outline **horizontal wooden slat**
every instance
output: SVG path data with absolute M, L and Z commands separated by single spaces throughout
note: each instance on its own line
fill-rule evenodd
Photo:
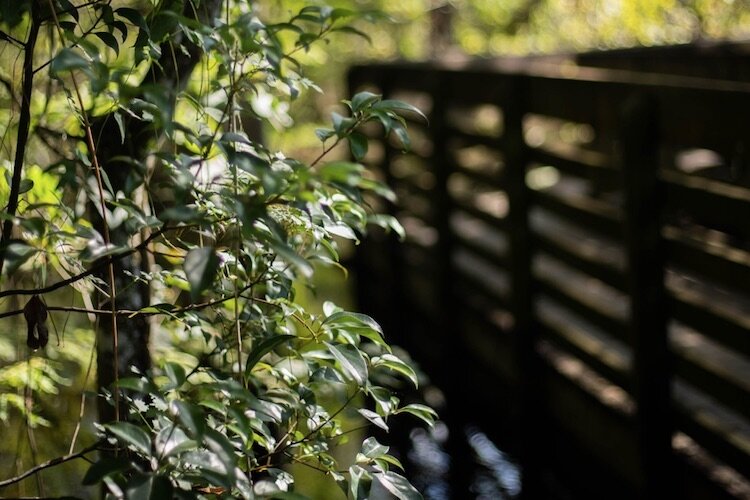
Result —
M 606 342 L 585 331 L 581 326 L 558 314 L 554 314 L 554 309 L 540 304 L 537 308 L 537 322 L 540 332 L 545 339 L 571 353 L 582 360 L 604 376 L 627 390 L 629 361 L 625 355 Z
M 693 386 L 707 393 L 731 409 L 740 413 L 750 419 L 750 392 L 747 387 L 718 372 L 705 357 L 695 353 L 690 354 L 677 352 L 674 358 L 675 374 L 683 378 Z
M 611 182 L 618 180 L 619 172 L 611 166 L 606 155 L 593 151 L 588 151 L 565 144 L 546 144 L 536 148 L 529 148 L 530 161 L 555 167 L 564 172 L 581 178 L 594 178 Z
M 480 145 L 495 149 L 498 149 L 501 143 L 499 138 L 491 136 L 471 133 L 449 125 L 446 128 L 446 132 L 448 136 L 448 140 L 455 139 L 461 140 L 465 146 L 469 146 Z
M 476 241 L 464 238 L 458 235 L 454 235 L 455 243 L 477 256 L 492 266 L 499 267 L 506 271 L 508 270 L 509 262 L 507 255 L 502 255 L 492 251 L 487 247 Z
M 744 289 L 750 282 L 750 252 L 718 244 L 709 244 L 699 239 L 689 237 L 677 228 L 671 227 L 665 227 L 662 232 L 666 242 L 666 249 L 668 261 L 674 265 L 704 276 L 720 284 L 738 289 Z
M 572 222 L 614 238 L 621 236 L 620 217 L 619 213 L 612 207 L 596 200 L 584 197 L 567 195 L 562 195 L 551 190 L 533 191 L 533 199 L 534 203 L 553 212 L 557 215 L 564 217 Z
M 508 293 L 496 287 L 489 286 L 484 280 L 481 280 L 476 277 L 464 272 L 455 272 L 455 278 L 457 282 L 456 286 L 461 287 L 467 287 L 485 296 L 485 298 L 489 299 L 499 307 L 504 309 L 508 309 L 510 305 Z M 459 297 L 458 300 L 464 301 L 464 297 Z
M 595 280 L 576 269 L 568 266 L 558 260 L 541 253 L 535 256 L 532 263 L 532 274 L 539 291 L 547 294 L 602 330 L 605 334 L 613 336 L 621 340 L 626 340 L 627 320 L 629 312 L 629 301 L 626 295 L 603 283 Z
M 597 303 L 570 288 L 566 289 L 560 288 L 558 283 L 547 279 L 544 275 L 535 275 L 539 291 L 547 295 L 554 300 L 569 308 L 574 312 L 585 317 L 586 319 L 599 328 L 605 333 L 623 341 L 627 341 L 627 325 L 604 308 L 601 303 Z
M 610 398 L 610 404 L 605 404 L 607 390 L 611 395 L 613 387 L 599 381 L 586 367 L 572 362 L 571 358 L 547 343 L 540 343 L 541 354 L 548 368 L 541 371 L 540 375 L 544 408 L 553 419 L 556 426 L 575 437 L 576 445 L 586 449 L 620 476 L 632 482 L 638 482 L 635 433 L 628 409 L 632 407 L 632 401 L 628 401 L 626 395 L 621 403 Z
M 467 177 L 473 181 L 495 189 L 504 190 L 505 188 L 505 184 L 501 175 L 494 175 L 478 170 L 470 169 L 455 165 L 453 167 L 453 171 Z
M 664 183 L 667 209 L 673 211 L 685 212 L 695 217 L 697 221 L 705 225 L 719 227 L 726 231 L 734 229 L 740 231 L 746 236 L 750 235 L 750 217 L 733 217 L 729 214 L 749 213 L 750 209 L 750 189 L 729 185 L 725 183 L 683 174 L 669 170 L 661 170 L 659 174 Z
M 457 310 L 460 320 L 458 324 L 467 349 L 474 358 L 486 366 L 505 381 L 518 382 L 518 367 L 516 366 L 513 347 L 509 332 L 505 330 L 486 316 L 498 307 L 494 303 L 492 307 L 477 307 L 476 302 L 488 302 L 482 298 L 474 296 L 466 298 Z M 476 297 L 476 301 L 471 299 Z
M 733 311 L 720 301 L 714 301 L 700 293 L 683 288 L 670 287 L 670 310 L 673 317 L 682 323 L 691 327 L 712 339 L 740 352 L 746 356 L 750 356 L 750 316 L 740 315 L 737 311 Z
M 674 405 L 677 427 L 688 435 L 718 459 L 739 471 L 743 475 L 750 477 L 750 436 L 745 429 L 738 427 L 731 416 L 727 417 L 725 413 L 719 410 L 709 402 L 699 396 L 692 394 L 694 391 L 684 384 L 678 384 L 676 388 Z
M 453 203 L 457 209 L 466 213 L 473 217 L 478 219 L 497 229 L 503 230 L 507 230 L 508 224 L 507 220 L 504 218 L 498 218 L 491 214 L 477 208 L 466 201 L 453 199 Z
M 611 262 L 602 258 L 602 254 L 593 254 L 581 246 L 564 238 L 555 237 L 554 233 L 534 232 L 534 241 L 537 247 L 563 262 L 608 284 L 623 291 L 626 289 L 626 280 L 622 269 L 618 268 Z

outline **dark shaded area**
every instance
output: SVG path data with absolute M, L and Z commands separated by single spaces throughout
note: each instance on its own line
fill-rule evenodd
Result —
M 409 102 L 429 113 L 430 124 L 410 123 L 415 148 L 404 155 L 386 141 L 372 141 L 367 162 L 397 193 L 399 204 L 379 207 L 399 217 L 408 232 L 403 244 L 384 234 L 373 234 L 357 256 L 359 307 L 381 321 L 395 343 L 405 346 L 444 395 L 443 422 L 445 431 L 395 430 L 414 465 L 410 475 L 431 498 L 674 498 L 697 499 L 750 498 L 750 273 L 750 226 L 744 214 L 750 210 L 749 135 L 744 124 L 750 113 L 750 86 L 743 81 L 750 64 L 740 57 L 744 45 L 684 47 L 576 55 L 598 68 L 557 64 L 571 57 L 500 60 L 447 65 L 395 63 L 357 67 L 350 74 L 351 91 L 366 89 Z

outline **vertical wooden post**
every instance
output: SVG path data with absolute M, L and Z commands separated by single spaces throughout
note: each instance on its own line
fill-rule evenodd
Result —
M 540 366 L 536 348 L 536 330 L 534 323 L 533 281 L 532 270 L 532 237 L 529 223 L 530 193 L 526 183 L 526 172 L 528 157 L 523 131 L 527 82 L 524 76 L 513 77 L 508 95 L 503 98 L 504 133 L 501 144 L 505 159 L 503 172 L 509 204 L 508 220 L 509 224 L 511 290 L 510 303 L 514 320 L 513 338 L 514 356 L 519 379 L 517 402 L 520 406 L 520 431 L 521 443 L 520 456 L 523 478 L 522 498 L 534 499 L 542 497 L 539 477 L 540 461 L 543 455 L 542 444 L 543 427 L 539 402 L 539 388 Z
M 620 152 L 624 194 L 626 252 L 628 261 L 628 279 L 630 302 L 630 338 L 633 350 L 632 387 L 637 406 L 635 422 L 638 442 L 638 458 L 642 482 L 639 489 L 641 498 L 658 499 L 671 497 L 668 490 L 672 471 L 670 404 L 670 375 L 668 352 L 666 301 L 664 286 L 664 261 L 661 235 L 661 204 L 663 199 L 657 174 L 659 141 L 655 100 L 643 95 L 634 95 L 624 103 L 621 117 Z
M 451 498 L 468 498 L 474 469 L 473 452 L 468 444 L 466 430 L 475 406 L 466 397 L 466 384 L 470 383 L 465 377 L 455 375 L 468 373 L 469 357 L 462 338 L 463 333 L 456 315 L 458 301 L 454 291 L 455 273 L 453 258 L 455 247 L 455 236 L 451 224 L 451 217 L 454 211 L 452 199 L 448 187 L 449 180 L 454 168 L 448 145 L 450 135 L 446 121 L 448 109 L 450 73 L 435 69 L 430 74 L 432 106 L 429 127 L 431 141 L 433 146 L 430 161 L 436 180 L 433 202 L 434 210 L 434 226 L 438 234 L 438 242 L 434 256 L 438 316 L 435 321 L 440 360 L 450 364 L 453 374 L 446 377 L 442 374 L 441 384 L 447 395 L 447 408 L 442 416 L 450 430 L 447 449 L 451 462 L 449 477 Z

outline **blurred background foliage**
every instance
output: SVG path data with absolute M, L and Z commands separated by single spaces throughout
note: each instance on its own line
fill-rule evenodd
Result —
M 354 24 L 367 37 L 355 37 L 340 33 L 327 44 L 314 46 L 300 59 L 307 68 L 307 77 L 321 87 L 322 92 L 307 91 L 288 108 L 279 108 L 259 97 L 254 105 L 256 113 L 273 113 L 276 127 L 263 131 L 270 149 L 309 159 L 319 155 L 321 145 L 313 130 L 327 123 L 329 114 L 346 94 L 346 72 L 349 65 L 374 60 L 402 59 L 415 61 L 439 58 L 488 57 L 559 53 L 743 38 L 750 36 L 750 0 L 367 0 L 333 0 L 330 5 L 351 10 L 358 19 Z M 63 456 L 81 410 L 80 389 L 94 389 L 96 367 L 92 365 L 93 319 L 54 314 L 52 340 L 45 353 L 29 356 L 24 344 L 24 327 L 19 317 L 0 319 L 0 470 L 11 472 L 24 469 L 41 457 Z M 71 134 L 81 134 L 77 118 L 69 114 L 64 94 L 49 94 L 44 86 L 53 84 L 45 78 L 38 78 L 38 96 L 53 95 L 54 100 L 35 99 L 32 111 L 36 133 L 28 164 L 46 165 L 51 159 L 46 146 L 55 145 L 55 129 Z M 8 173 L 17 119 L 17 103 L 22 61 L 18 47 L 0 40 L 0 162 Z M 35 183 L 26 195 L 26 203 L 44 203 L 51 212 L 60 203 L 75 204 L 77 200 L 61 200 L 60 190 L 46 179 L 41 167 L 28 168 L 27 174 Z M 335 269 L 322 273 L 317 287 L 325 289 L 321 296 L 335 296 L 336 302 L 349 308 L 351 280 L 342 285 L 343 273 Z M 312 1 L 308 0 L 262 0 L 256 4 L 260 16 L 270 21 L 283 19 Z M 4 287 L 39 286 L 47 277 L 30 273 L 31 262 L 20 262 L 16 272 L 3 276 Z M 179 332 L 165 332 L 155 336 L 153 355 L 162 361 L 181 355 L 175 347 L 180 345 Z M 86 464 L 70 463 L 46 489 L 47 495 L 71 489 L 64 481 L 76 481 Z M 89 393 L 82 445 L 90 434 L 95 406 Z M 75 305 L 64 294 L 51 294 L 52 303 Z M 0 176 L 0 203 L 7 203 L 7 181 Z M 2 301 L 3 311 L 21 307 L 12 299 Z M 315 294 L 306 294 L 306 300 L 315 301 Z M 146 6 L 149 1 L 130 2 Z
M 360 19 L 355 25 L 370 38 L 341 37 L 325 46 L 316 46 L 306 55 L 311 78 L 323 88 L 323 94 L 312 93 L 296 102 L 289 113 L 297 125 L 283 131 L 269 131 L 269 138 L 274 146 L 282 148 L 320 148 L 311 131 L 322 123 L 331 109 L 345 93 L 345 73 L 349 64 L 377 60 L 400 59 L 404 60 L 455 59 L 474 57 L 522 56 L 532 54 L 554 54 L 644 46 L 680 44 L 715 40 L 742 40 L 750 37 L 750 0 L 402 0 L 395 2 L 384 0 L 336 0 L 328 4 L 356 12 Z M 277 0 L 262 2 L 261 9 L 267 17 L 281 19 L 306 0 Z

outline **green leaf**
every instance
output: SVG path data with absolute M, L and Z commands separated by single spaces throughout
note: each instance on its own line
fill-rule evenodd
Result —
M 335 28 L 331 31 L 337 32 L 341 32 L 355 35 L 365 39 L 368 43 L 372 44 L 372 40 L 369 35 L 368 35 L 362 31 L 357 29 L 350 26 L 340 26 L 342 27 Z
M 235 477 L 235 472 L 236 458 L 232 444 L 226 436 L 213 428 L 207 428 L 203 437 L 203 444 L 218 457 L 228 472 L 230 472 L 229 476 L 232 481 Z
M 382 366 L 406 376 L 417 388 L 418 384 L 418 378 L 413 368 L 393 354 L 387 353 L 372 359 L 371 363 L 373 367 Z
M 32 180 L 28 179 L 24 179 L 20 181 L 19 190 L 19 194 L 23 194 L 29 191 L 34 187 L 34 183 Z
M 328 139 L 336 134 L 334 130 L 326 128 L 319 128 L 315 130 L 315 133 L 318 138 L 321 142 L 325 142 Z
M 326 181 L 350 185 L 356 185 L 361 178 L 364 170 L 363 166 L 357 163 L 340 161 L 336 161 L 325 164 L 321 167 L 319 171 L 321 178 Z
M 189 439 L 185 432 L 178 427 L 172 426 L 166 426 L 159 432 L 154 441 L 156 453 L 161 457 L 165 458 L 171 456 L 178 455 L 184 452 L 197 449 L 198 444 L 195 440 Z
M 407 111 L 416 114 L 426 122 L 428 121 L 426 116 L 416 107 L 407 103 L 397 100 L 383 100 L 374 104 L 372 109 L 387 111 Z
M 337 345 L 326 343 L 326 345 L 331 354 L 339 361 L 345 374 L 351 379 L 355 381 L 358 385 L 363 386 L 367 380 L 368 376 L 367 368 L 367 364 L 360 350 L 355 346 L 347 344 Z
M 66 71 L 70 71 L 78 69 L 89 70 L 91 63 L 76 50 L 69 48 L 64 48 L 59 52 L 51 62 L 50 69 L 53 75 Z
M 173 487 L 170 480 L 166 476 L 158 475 L 139 475 L 129 480 L 126 489 L 126 498 L 136 500 L 160 500 L 173 498 Z
M 277 254 L 288 263 L 294 266 L 304 277 L 309 278 L 313 275 L 313 267 L 309 262 L 298 254 L 291 248 L 283 243 L 275 242 L 271 242 L 270 245 Z
M 196 207 L 183 205 L 170 208 L 165 210 L 159 214 L 159 218 L 164 221 L 185 222 L 195 222 L 203 218 L 201 213 Z
M 363 468 L 357 465 L 354 465 L 349 468 L 350 477 L 349 484 L 349 494 L 351 499 L 363 499 L 368 498 L 370 491 L 372 476 L 370 472 Z
M 355 123 L 354 119 L 350 117 L 344 117 L 334 111 L 331 115 L 332 119 L 333 127 L 338 137 L 343 137 L 349 132 L 349 128 Z
M 170 388 L 165 390 L 177 389 L 185 382 L 186 378 L 186 374 L 185 370 L 181 365 L 171 362 L 167 362 L 164 367 L 164 371 L 166 375 L 170 381 Z
M 410 149 L 411 145 L 410 139 L 406 130 L 404 126 L 400 123 L 394 122 L 392 126 L 392 131 L 396 136 L 401 143 L 404 150 L 408 151 Z
M 108 32 L 98 32 L 92 33 L 96 36 L 104 43 L 115 51 L 116 54 L 119 54 L 119 48 L 120 50 L 119 44 L 114 35 Z
M 5 258 L 5 267 L 4 271 L 7 275 L 11 275 L 33 256 L 37 254 L 39 250 L 20 241 L 10 241 L 4 250 Z
M 123 457 L 105 457 L 92 464 L 86 473 L 82 481 L 83 485 L 88 486 L 96 484 L 102 481 L 104 477 L 106 477 L 114 473 L 124 471 L 134 467 L 131 461 Z
M 276 347 L 289 340 L 296 338 L 294 335 L 282 334 L 284 335 L 276 335 L 268 338 L 259 343 L 258 345 L 254 346 L 248 357 L 245 368 L 245 377 L 249 379 L 252 369 L 262 357 L 271 351 Z
M 205 431 L 205 415 L 202 409 L 194 404 L 179 400 L 174 400 L 170 402 L 170 410 L 172 414 L 176 416 L 184 428 L 193 436 L 200 439 Z
M 339 311 L 331 314 L 324 320 L 324 324 L 339 325 L 365 326 L 383 335 L 383 330 L 379 324 L 369 316 L 361 313 L 346 311 Z
M 363 108 L 376 102 L 381 99 L 380 95 L 365 91 L 357 93 L 353 96 L 350 103 L 350 107 L 353 112 L 357 112 L 362 111 Z
M 383 418 L 375 412 L 367 409 L 359 409 L 358 412 L 359 413 L 370 422 L 387 432 L 389 431 L 389 427 Z
M 120 7 L 114 11 L 115 14 L 130 21 L 134 26 L 145 26 L 145 20 L 140 12 L 132 8 L 124 7 Z
M 368 437 L 363 443 L 361 449 L 362 454 L 369 458 L 376 458 L 387 453 L 390 447 L 381 444 L 373 437 Z
M 368 149 L 368 141 L 366 137 L 362 134 L 358 132 L 353 132 L 348 138 L 348 140 L 351 152 L 354 158 L 360 161 L 364 158 L 367 153 Z
M 118 389 L 126 389 L 148 394 L 157 394 L 158 391 L 155 385 L 150 381 L 144 377 L 137 378 L 135 377 L 119 378 L 118 385 Z
M 196 301 L 201 295 L 212 283 L 219 269 L 219 259 L 213 247 L 200 247 L 189 250 L 185 258 L 183 267 L 190 287 L 191 300 Z
M 118 438 L 119 441 L 132 446 L 142 454 L 151 456 L 151 441 L 149 436 L 145 431 L 131 423 L 125 422 L 115 422 L 104 425 L 105 429 Z
M 437 413 L 431 408 L 425 405 L 413 403 L 415 404 L 409 404 L 394 411 L 393 414 L 405 413 L 409 413 L 422 420 L 429 425 L 432 426 L 438 417 Z
M 380 482 L 381 485 L 392 494 L 401 500 L 422 500 L 423 498 L 421 494 L 411 485 L 407 479 L 400 475 L 389 471 L 388 472 L 374 473 L 373 477 Z

